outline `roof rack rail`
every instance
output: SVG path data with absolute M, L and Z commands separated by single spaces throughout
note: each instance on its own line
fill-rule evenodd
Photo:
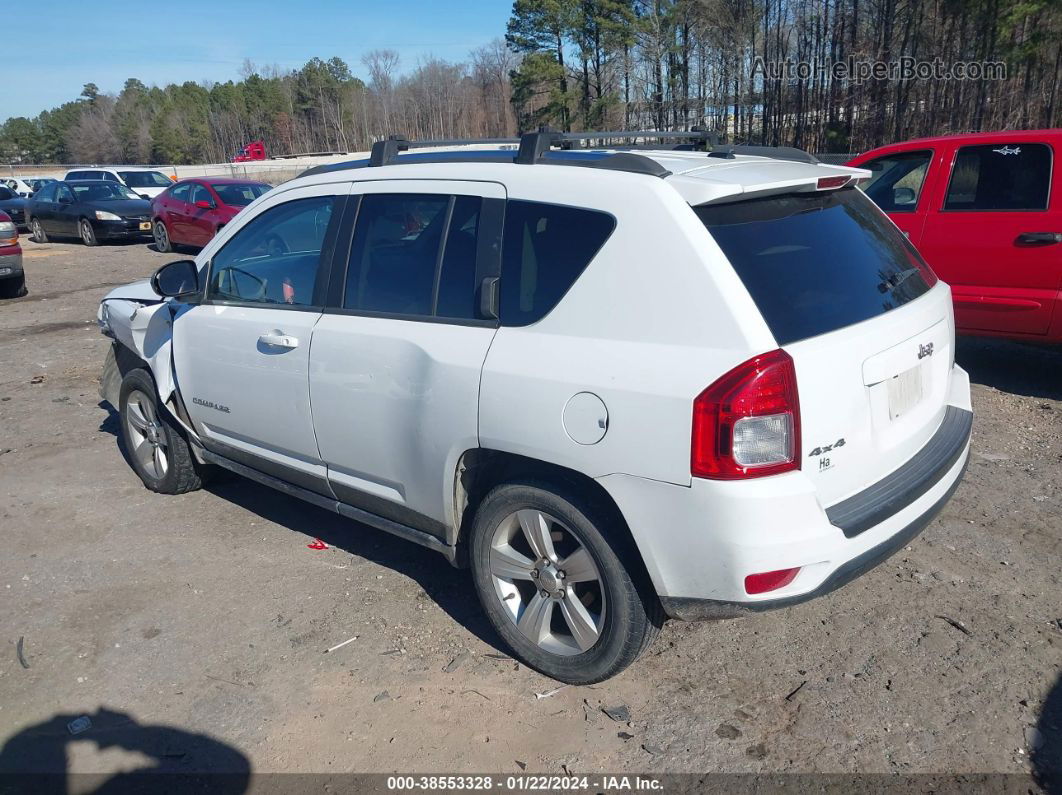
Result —
M 669 140 L 691 141 L 694 148 L 700 146 L 712 157 L 730 159 L 737 155 L 752 155 L 810 163 L 821 162 L 811 154 L 791 147 L 769 147 L 738 145 L 721 145 L 719 133 L 695 127 L 688 131 L 649 130 L 595 131 L 563 133 L 544 126 L 535 131 L 525 133 L 518 138 L 451 139 L 411 141 L 400 135 L 391 135 L 387 138 L 373 143 L 369 159 L 320 165 L 303 172 L 304 176 L 355 168 L 376 167 L 406 163 L 483 162 L 505 162 L 526 165 L 543 164 L 577 166 L 644 174 L 664 178 L 672 173 L 654 159 L 629 151 L 623 146 L 603 147 L 614 150 L 608 153 L 590 151 L 572 144 L 613 141 L 622 139 L 664 141 Z M 399 157 L 400 153 L 422 148 L 468 146 L 472 145 L 517 145 L 515 153 L 501 150 L 479 151 L 456 150 Z M 554 147 L 577 151 L 554 151 Z M 683 144 L 678 148 L 688 148 L 690 144 Z

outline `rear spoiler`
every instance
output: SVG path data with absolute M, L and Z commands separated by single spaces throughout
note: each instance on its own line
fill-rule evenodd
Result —
M 815 163 L 775 160 L 764 160 L 755 162 L 745 162 L 741 168 L 719 170 L 713 169 L 696 170 L 671 177 L 667 181 L 693 206 L 787 193 L 803 193 L 835 190 L 855 185 L 871 176 L 869 170 Z

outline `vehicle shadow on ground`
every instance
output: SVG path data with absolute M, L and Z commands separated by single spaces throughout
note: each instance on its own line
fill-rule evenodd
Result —
M 961 337 L 957 339 L 956 362 L 969 373 L 972 382 L 995 388 L 1001 391 L 1036 398 L 1062 400 L 1062 346 L 1052 348 L 1008 341 L 984 338 Z
M 223 471 L 218 480 L 207 485 L 208 491 L 265 519 L 307 536 L 307 542 L 317 538 L 335 547 L 396 571 L 416 581 L 430 598 L 453 619 L 489 645 L 504 652 L 504 645 L 482 613 L 468 573 L 453 567 L 438 553 L 336 514 L 247 479 Z M 108 414 L 97 430 L 115 436 L 121 453 L 129 465 L 129 460 L 121 440 L 119 414 L 104 400 L 97 405 Z
M 129 714 L 101 706 L 93 714 L 58 714 L 40 723 L 25 727 L 6 741 L 0 751 L 0 790 L 7 792 L 81 792 L 94 794 L 157 791 L 160 786 L 157 774 L 166 773 L 165 786 L 167 791 L 208 791 L 236 795 L 247 791 L 251 773 L 251 762 L 241 751 L 213 737 L 166 725 L 141 724 Z M 112 774 L 73 773 L 68 771 L 69 745 L 83 741 L 94 744 L 100 752 L 117 749 L 146 756 L 151 762 L 145 766 Z
M 1042 707 L 1037 726 L 1038 739 L 1029 750 L 1035 776 L 1041 787 L 1050 795 L 1062 795 L 1062 674 L 1059 674 Z
M 468 571 L 455 568 L 440 554 L 355 521 L 338 515 L 244 478 L 225 475 L 221 482 L 208 484 L 208 491 L 267 520 L 304 535 L 308 543 L 318 538 L 329 545 L 393 570 L 414 580 L 435 603 L 454 620 L 482 641 L 500 652 L 509 653 L 483 614 Z M 410 610 L 416 609 L 411 601 Z

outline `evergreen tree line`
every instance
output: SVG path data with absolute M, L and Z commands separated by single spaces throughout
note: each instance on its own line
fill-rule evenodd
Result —
M 366 80 L 358 78 L 341 58 L 315 59 L 291 72 L 244 63 L 239 81 L 149 87 L 131 77 L 117 95 L 104 94 L 89 82 L 79 98 L 31 118 L 13 117 L 0 126 L 0 160 L 5 162 L 180 163 L 224 161 L 249 140 L 263 139 L 272 154 L 363 150 L 379 138 L 396 132 L 415 139 L 508 136 L 546 123 L 560 130 L 685 129 L 695 126 L 720 131 L 732 141 L 796 146 L 819 152 L 861 151 L 891 140 L 960 131 L 1059 126 L 1059 77 L 1062 70 L 1062 0 L 515 0 L 505 35 L 456 63 L 429 57 L 407 69 L 390 49 L 373 51 L 362 59 Z M 898 63 L 901 58 L 938 63 L 948 70 L 959 62 L 986 65 L 997 72 L 986 79 L 950 79 L 893 73 L 864 79 L 832 72 L 831 64 Z M 793 72 L 800 62 L 820 67 Z

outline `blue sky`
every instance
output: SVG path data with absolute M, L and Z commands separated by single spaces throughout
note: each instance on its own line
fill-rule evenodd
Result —
M 32 23 L 11 41 L 16 67 L 0 85 L 0 120 L 9 116 L 31 116 L 79 96 L 83 83 L 94 82 L 105 92 L 117 92 L 128 77 L 137 77 L 148 85 L 174 82 L 237 79 L 245 57 L 260 65 L 276 64 L 285 69 L 298 67 L 314 56 L 344 58 L 356 75 L 365 76 L 360 57 L 369 50 L 388 48 L 400 53 L 402 72 L 415 66 L 419 57 L 430 54 L 448 60 L 465 60 L 469 51 L 503 34 L 512 5 L 511 0 L 408 0 L 392 3 L 364 0 L 296 0 L 284 3 L 241 0 L 180 0 L 151 4 L 43 0 L 32 3 Z

